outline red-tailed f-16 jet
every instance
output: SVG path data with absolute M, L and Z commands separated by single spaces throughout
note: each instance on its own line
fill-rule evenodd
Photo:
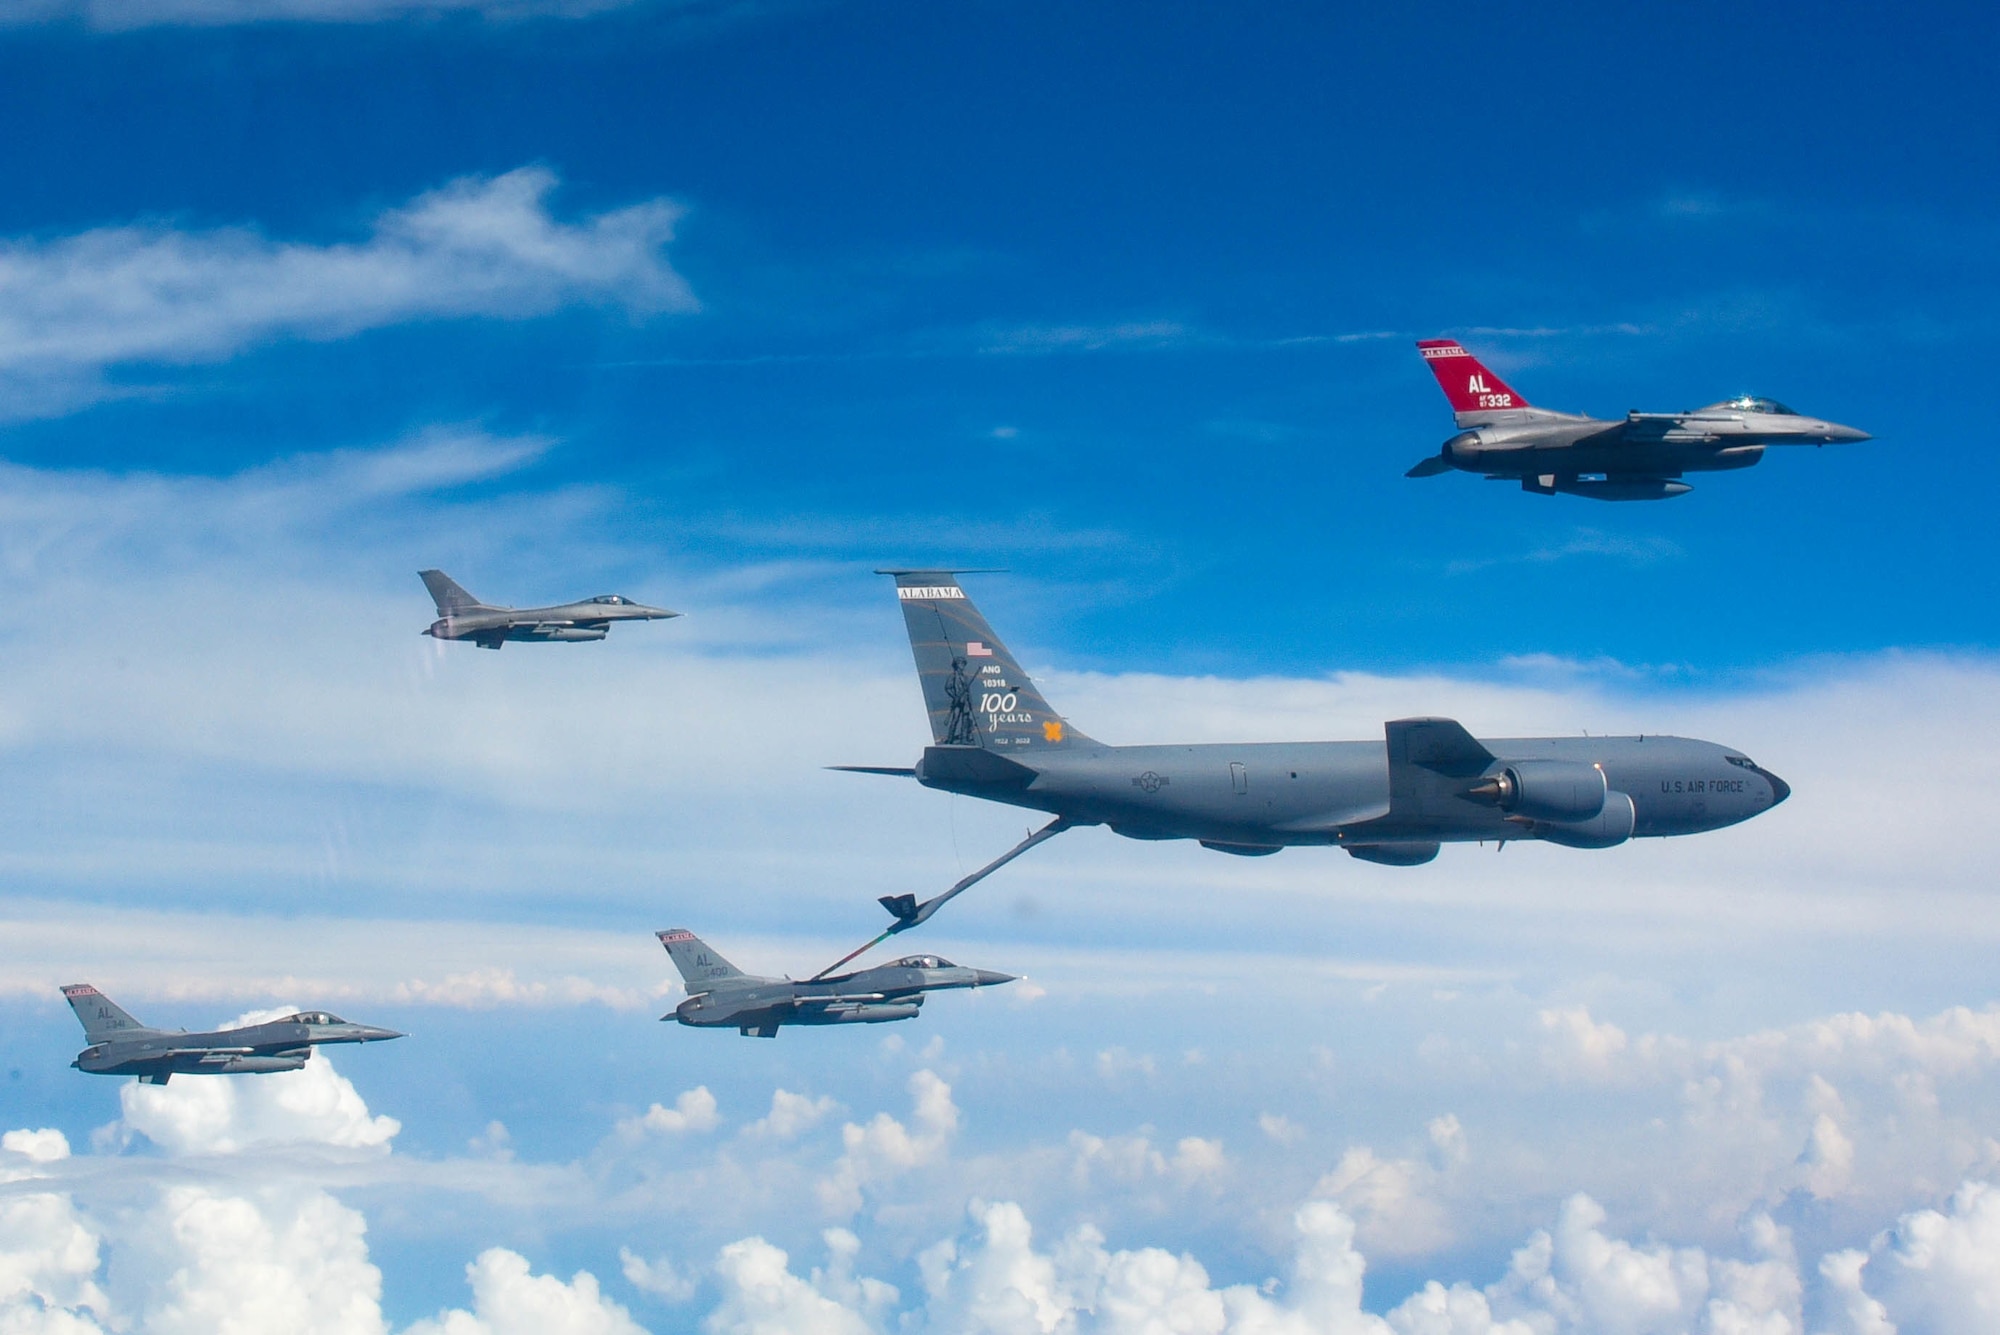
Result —
M 1604 500 L 1658 500 L 1685 494 L 1693 488 L 1681 479 L 1685 473 L 1739 469 L 1758 464 L 1767 446 L 1836 444 L 1869 440 L 1870 433 L 1799 413 L 1772 399 L 1746 395 L 1680 413 L 1629 412 L 1623 419 L 1603 419 L 1533 407 L 1455 340 L 1421 340 L 1417 346 L 1450 403 L 1460 432 L 1445 442 L 1439 453 L 1415 465 L 1406 476 L 1428 477 L 1459 469 L 1495 480 L 1518 480 L 1524 490 L 1545 495 L 1564 493 Z

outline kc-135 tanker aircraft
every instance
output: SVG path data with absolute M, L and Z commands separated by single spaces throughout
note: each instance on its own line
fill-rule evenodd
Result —
M 138 1076 L 146 1083 L 165 1085 L 172 1074 L 247 1074 L 297 1070 L 304 1067 L 315 1045 L 383 1041 L 404 1036 L 396 1031 L 351 1023 L 324 1012 L 303 1012 L 272 1021 L 213 1032 L 166 1031 L 145 1026 L 89 984 L 71 984 L 61 988 L 83 1027 L 89 1045 L 71 1064 L 85 1073 Z
M 1445 842 L 1537 840 L 1585 849 L 1611 848 L 1631 838 L 1692 834 L 1736 824 L 1785 801 L 1790 787 L 1732 746 L 1670 736 L 1477 739 L 1451 718 L 1412 718 L 1387 722 L 1384 741 L 1112 746 L 1086 737 L 1051 707 L 948 570 L 894 570 L 895 581 L 935 738 L 914 767 L 838 766 L 842 770 L 914 777 L 925 786 L 1051 813 L 1058 818 L 999 859 L 922 905 L 907 895 L 883 898 L 900 931 L 924 921 L 951 897 L 1048 836 L 1070 827 L 1098 823 L 1137 840 L 1193 839 L 1218 852 L 1258 856 L 1296 845 L 1335 846 L 1360 859 L 1399 867 L 1430 862 Z
M 1453 408 L 1459 433 L 1445 442 L 1438 454 L 1412 467 L 1405 476 L 1428 477 L 1459 469 L 1495 480 L 1518 480 L 1524 490 L 1546 495 L 1564 493 L 1604 500 L 1657 500 L 1685 494 L 1693 488 L 1679 479 L 1684 473 L 1738 469 L 1756 465 L 1770 445 L 1825 445 L 1869 440 L 1867 432 L 1797 413 L 1774 400 L 1747 395 L 1678 413 L 1629 412 L 1624 419 L 1603 419 L 1533 407 L 1455 340 L 1437 339 L 1416 344 Z
M 833 975 L 831 968 L 806 981 L 747 975 L 686 929 L 671 929 L 656 933 L 685 982 L 688 996 L 669 1017 L 684 1025 L 700 1027 L 736 1027 L 743 1036 L 774 1037 L 781 1025 L 821 1025 L 894 1022 L 916 1017 L 929 991 L 993 986 L 1015 981 L 1014 975 L 964 967 L 934 955 L 916 955 L 846 975 Z
M 643 605 L 621 595 L 608 594 L 569 604 L 535 608 L 520 608 L 483 604 L 439 569 L 418 572 L 433 598 L 440 618 L 422 633 L 441 640 L 471 640 L 482 648 L 499 650 L 506 641 L 537 642 L 566 642 L 603 640 L 614 621 L 666 619 L 680 616 L 677 612 Z

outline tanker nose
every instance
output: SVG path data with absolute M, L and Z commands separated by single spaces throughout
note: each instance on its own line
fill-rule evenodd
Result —
M 1770 806 L 1775 807 L 1788 799 L 1792 791 L 1790 785 L 1773 773 L 1760 767 L 1757 771 L 1769 784 L 1772 796 Z

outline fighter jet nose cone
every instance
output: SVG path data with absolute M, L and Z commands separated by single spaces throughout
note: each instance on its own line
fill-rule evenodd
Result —
M 1770 771 L 1760 769 L 1759 772 L 1765 779 L 1770 786 L 1772 793 L 1771 807 L 1781 804 L 1791 795 L 1791 788 L 1785 781 Z
M 1016 981 L 1018 976 L 987 970 L 975 970 L 975 987 L 991 986 Z
M 406 1036 L 403 1032 L 377 1028 L 370 1028 L 364 1034 L 363 1041 L 383 1041 L 402 1038 Z

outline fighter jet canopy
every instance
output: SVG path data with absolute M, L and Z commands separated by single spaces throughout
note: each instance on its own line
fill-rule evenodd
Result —
M 339 1017 L 323 1011 L 297 1013 L 289 1017 L 285 1022 L 321 1026 L 342 1025 L 347 1023 Z
M 594 596 L 590 601 L 598 604 L 627 605 L 630 601 L 622 596 L 614 594 Z
M 1775 415 L 1797 416 L 1793 409 L 1770 398 L 1748 395 L 1742 395 L 1713 406 L 1717 408 L 1744 412 Z
M 935 955 L 913 955 L 896 961 L 896 967 L 919 969 L 936 969 L 957 967 L 950 961 Z

